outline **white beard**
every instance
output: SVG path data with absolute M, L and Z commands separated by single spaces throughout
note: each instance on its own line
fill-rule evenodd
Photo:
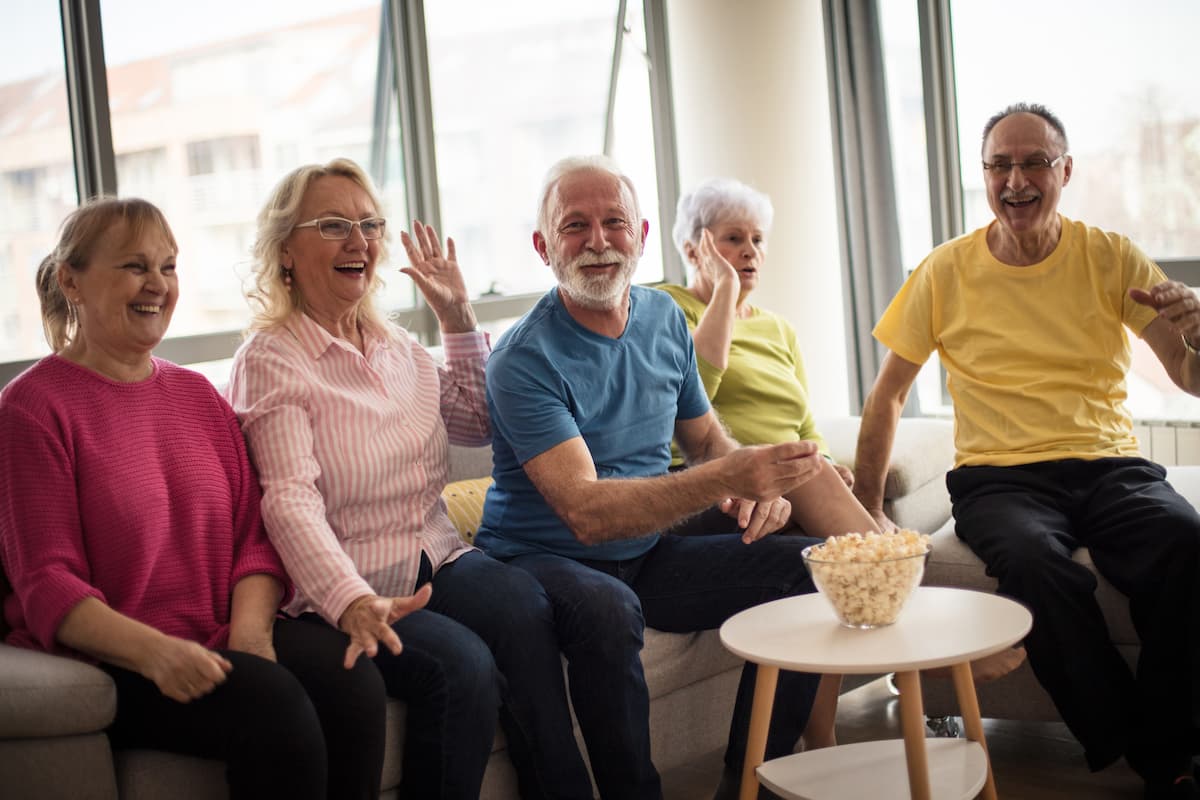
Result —
M 638 258 L 625 256 L 612 247 L 600 253 L 583 252 L 563 265 L 552 259 L 551 266 L 558 281 L 560 289 L 579 305 L 587 309 L 601 311 L 614 309 L 622 302 L 625 292 L 631 284 Z M 609 274 L 588 274 L 581 269 L 584 265 L 605 263 L 618 263 L 616 271 Z

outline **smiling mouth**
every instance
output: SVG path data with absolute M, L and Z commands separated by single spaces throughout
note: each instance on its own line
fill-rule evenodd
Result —
M 138 313 L 157 314 L 161 312 L 161 307 L 156 305 L 144 304 L 135 304 L 130 307 Z
M 1030 206 L 1041 198 L 1038 196 L 1023 196 L 1025 197 L 1014 196 L 1014 197 L 1003 198 L 1004 203 L 1012 207 L 1021 208 Z
M 366 265 L 362 262 L 355 262 L 335 266 L 335 270 L 343 274 L 347 274 L 362 275 L 365 271 Z

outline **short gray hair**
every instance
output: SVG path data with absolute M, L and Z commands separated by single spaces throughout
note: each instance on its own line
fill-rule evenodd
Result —
M 690 192 L 682 196 L 678 202 L 672 240 L 686 263 L 685 244 L 697 245 L 703 228 L 710 228 L 723 220 L 736 215 L 744 215 L 756 223 L 765 232 L 769 231 L 773 220 L 774 210 L 769 196 L 735 179 L 729 178 L 712 178 L 701 183 Z
M 606 155 L 571 156 L 561 159 L 551 166 L 544 177 L 540 193 L 536 222 L 536 230 L 544 236 L 549 236 L 549 202 L 551 193 L 556 184 L 564 177 L 577 172 L 590 171 L 597 171 L 609 174 L 619 179 L 629 191 L 633 202 L 633 211 L 636 218 L 635 225 L 642 219 L 637 193 L 632 180 L 622 172 L 616 161 Z

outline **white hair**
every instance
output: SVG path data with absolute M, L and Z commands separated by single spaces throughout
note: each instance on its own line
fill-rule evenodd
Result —
M 679 199 L 673 231 L 673 242 L 686 263 L 685 244 L 697 245 L 703 228 L 709 228 L 730 217 L 745 216 L 755 223 L 764 233 L 768 232 L 773 221 L 774 209 L 767 195 L 737 180 L 730 178 L 712 178 L 701 183 Z
M 642 219 L 636 191 L 631 179 L 622 172 L 616 161 L 606 155 L 598 155 L 574 156 L 563 158 L 550 167 L 545 176 L 542 183 L 536 220 L 536 230 L 544 236 L 549 236 L 549 203 L 552 190 L 559 181 L 568 175 L 584 171 L 597 171 L 612 175 L 620 180 L 629 191 L 633 205 L 632 211 L 635 225 Z

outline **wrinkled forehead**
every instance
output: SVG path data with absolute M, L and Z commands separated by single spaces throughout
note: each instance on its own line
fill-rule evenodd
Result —
M 1006 117 L 998 122 L 989 133 L 984 145 L 983 154 L 986 161 L 994 156 L 1021 157 L 1036 153 L 1055 154 L 1061 149 L 1061 140 L 1054 128 L 1043 118 L 1035 114 L 1024 112 L 1019 112 Z
M 628 186 L 617 176 L 601 170 L 587 169 L 574 171 L 563 176 L 556 182 L 550 194 L 550 217 L 552 221 L 560 220 L 572 214 L 603 213 L 617 211 L 630 218 L 635 214 L 633 198 Z
M 147 252 L 155 250 L 162 250 L 177 256 L 178 250 L 173 235 L 156 220 L 147 216 L 133 219 L 116 219 L 103 233 L 97 241 L 95 253 L 109 253 Z

